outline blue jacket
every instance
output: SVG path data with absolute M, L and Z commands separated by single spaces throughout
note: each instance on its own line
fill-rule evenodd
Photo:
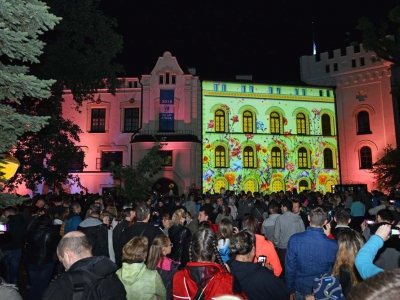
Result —
M 322 228 L 308 227 L 306 231 L 292 235 L 289 240 L 286 256 L 286 273 L 285 275 L 286 283 L 291 293 L 297 291 L 304 294 L 312 294 L 312 285 L 314 278 L 322 275 L 326 273 L 330 274 L 334 262 L 336 258 L 336 254 L 338 249 L 338 245 L 336 240 L 330 239 L 325 235 Z
M 79 225 L 82 221 L 81 217 L 78 215 L 76 215 L 72 217 L 68 219 L 67 219 L 64 230 L 64 234 L 68 234 L 67 233 L 72 231 L 76 231 Z
M 363 247 L 359 251 L 356 257 L 355 262 L 356 267 L 360 275 L 364 280 L 379 273 L 384 271 L 383 269 L 379 268 L 373 264 L 373 259 L 374 261 L 376 255 L 380 248 L 382 248 L 384 244 L 382 238 L 377 235 L 373 235 Z

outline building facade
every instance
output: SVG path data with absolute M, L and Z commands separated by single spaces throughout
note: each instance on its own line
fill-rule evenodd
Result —
M 333 89 L 317 87 L 258 84 L 250 82 L 228 82 L 202 81 L 203 145 L 203 192 L 219 192 L 221 188 L 238 191 L 260 191 L 268 193 L 295 189 L 305 190 L 331 191 L 332 187 L 340 182 L 339 171 L 335 103 Z
M 373 175 L 370 171 L 374 163 L 383 156 L 385 146 L 390 145 L 396 149 L 396 121 L 391 91 L 391 74 L 390 63 L 383 61 L 376 61 L 375 53 L 365 51 L 362 45 L 346 47 L 345 51 L 340 49 L 336 50 L 331 53 L 322 53 L 318 56 L 304 56 L 300 58 L 301 72 L 301 79 L 308 84 L 313 85 L 332 86 L 336 87 L 337 122 L 338 128 L 341 179 L 343 184 L 350 184 L 363 183 L 367 184 L 369 190 L 376 188 Z

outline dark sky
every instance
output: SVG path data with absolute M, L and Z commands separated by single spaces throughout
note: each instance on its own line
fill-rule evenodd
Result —
M 102 7 L 106 14 L 117 19 L 119 32 L 124 37 L 124 48 L 118 59 L 124 67 L 127 76 L 138 76 L 150 72 L 154 66 L 158 57 L 166 51 L 170 51 L 176 57 L 182 69 L 186 72 L 188 67 L 195 67 L 199 76 L 204 79 L 218 78 L 231 79 L 237 74 L 252 74 L 255 80 L 300 81 L 299 57 L 312 54 L 312 22 L 314 22 L 314 35 L 318 52 L 324 52 L 346 46 L 346 32 L 352 32 L 350 40 L 360 40 L 359 34 L 355 29 L 359 18 L 365 16 L 377 21 L 383 20 L 394 6 L 399 5 L 399 1 L 389 0 L 372 1 L 346 0 L 329 1 L 323 0 L 291 0 L 265 1 L 247 0 L 243 1 L 207 0 L 202 1 L 192 0 L 102 0 Z

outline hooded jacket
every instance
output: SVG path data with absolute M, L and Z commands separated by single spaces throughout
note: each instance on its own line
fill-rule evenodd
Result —
M 117 267 L 111 260 L 105 257 L 94 257 L 94 256 L 79 260 L 72 265 L 67 272 L 63 274 L 54 282 L 48 287 L 43 296 L 42 300 L 51 300 L 55 299 L 60 300 L 69 300 L 73 299 L 73 286 L 68 273 L 75 272 L 83 271 L 88 272 L 96 278 L 101 281 L 97 286 L 96 291 L 97 299 L 106 300 L 121 300 L 126 299 L 126 293 L 123 285 L 115 274 Z M 84 288 L 83 299 L 89 299 L 89 289 L 85 282 Z
M 276 219 L 274 231 L 274 238 L 273 242 L 276 247 L 280 249 L 286 249 L 288 244 L 289 239 L 293 234 L 303 232 L 305 229 L 303 220 L 300 216 L 289 211 L 286 211 L 280 216 Z
M 268 269 L 260 264 L 251 262 L 242 262 L 235 260 L 230 260 L 226 263 L 229 265 L 231 272 L 238 280 L 244 292 L 249 300 L 256 300 L 260 299 L 271 300 L 282 300 L 289 299 L 290 293 L 285 284 Z
M 210 300 L 222 295 L 238 295 L 243 298 L 246 299 L 241 289 L 239 282 L 235 282 L 233 275 L 232 275 L 218 264 L 209 262 L 189 262 L 185 269 L 177 272 L 173 279 L 172 294 L 173 292 L 173 299 L 183 299 Z
M 108 229 L 106 225 L 97 218 L 90 217 L 79 223 L 78 230 L 82 232 L 86 235 L 90 242 L 92 246 L 92 250 L 93 256 L 104 256 L 109 257 L 108 236 Z
M 156 270 L 149 270 L 144 263 L 134 263 L 130 264 L 126 263 L 123 263 L 122 268 L 117 271 L 116 274 L 123 284 L 127 293 L 127 300 L 151 300 L 155 299 L 156 294 L 159 300 L 166 300 L 166 290 L 164 286 L 163 282 L 160 276 Z

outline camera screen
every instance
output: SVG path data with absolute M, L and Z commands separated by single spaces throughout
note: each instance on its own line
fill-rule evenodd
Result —
M 400 235 L 399 230 L 400 229 L 392 229 L 391 231 L 391 235 Z
M 0 224 L 0 231 L 4 232 L 7 231 L 7 224 Z

